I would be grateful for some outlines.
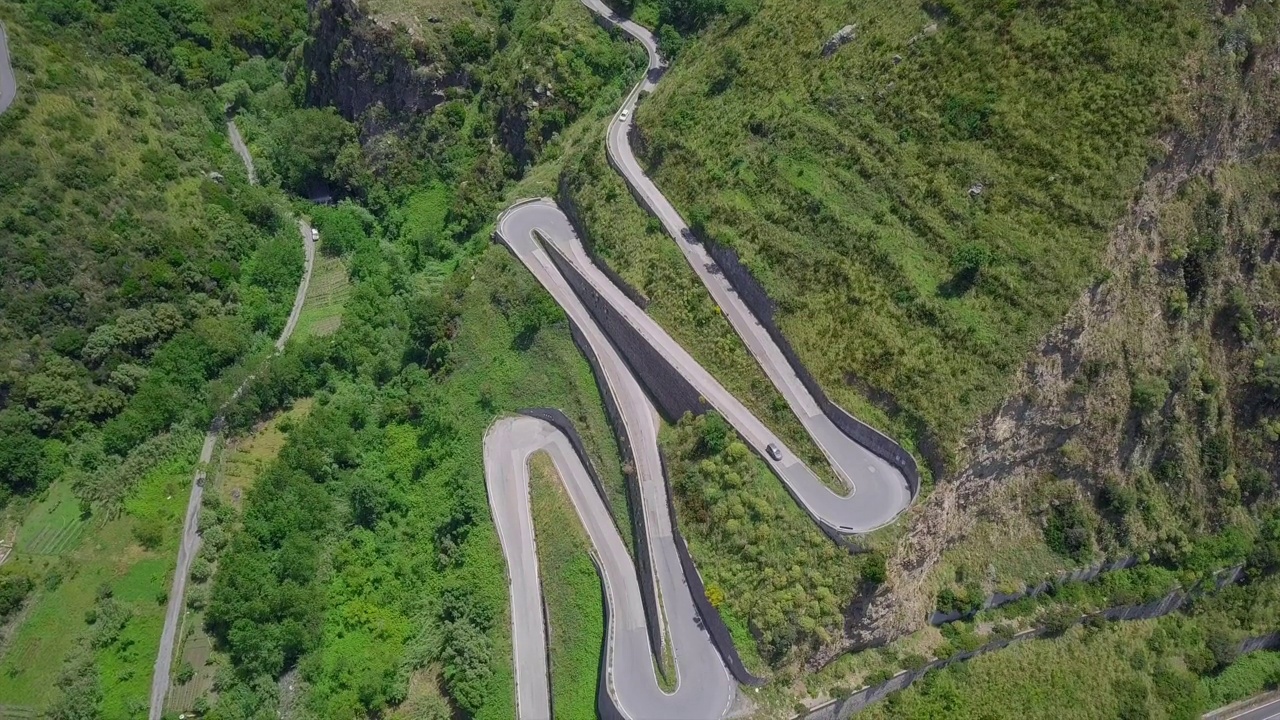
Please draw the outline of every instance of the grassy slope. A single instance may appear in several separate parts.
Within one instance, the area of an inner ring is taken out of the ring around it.
[[[164,611],[164,600],[187,497],[185,491],[199,451],[200,434],[189,432],[175,438],[161,454],[163,459],[140,479],[121,516],[111,519],[92,517],[79,542],[60,546],[39,545],[54,554],[30,554],[19,544],[7,566],[8,571],[28,572],[38,578],[38,589],[0,662],[0,695],[9,704],[43,708],[53,700],[58,691],[54,686],[64,661],[78,639],[92,631],[84,615],[94,604],[96,591],[104,584],[112,588],[115,598],[128,606],[132,615],[119,640],[94,652],[103,692],[103,718],[126,720],[135,716],[139,701],[144,711],[149,689],[149,670],[156,654]],[[39,533],[46,524],[66,525],[78,519],[65,511],[77,503],[60,484],[50,490],[49,500],[33,508],[20,534]],[[161,543],[151,549],[142,548],[134,534],[146,522],[162,529]]]
[[[1001,396],[1001,381],[1097,271],[1095,260],[1109,227],[1146,163],[1160,115],[1159,96],[1172,90],[1179,62],[1204,14],[1198,3],[1178,2],[1156,9],[1149,3],[1081,2],[1067,8],[1030,7],[980,10],[976,1],[946,3],[955,13],[938,18],[936,34],[923,30],[934,21],[915,5],[869,5],[850,12],[842,2],[766,2],[755,17],[739,28],[717,27],[686,49],[657,91],[636,113],[657,182],[691,221],[703,220],[710,235],[737,248],[782,306],[782,325],[802,356],[836,400],[905,437],[919,441],[921,423],[932,428],[949,448],[967,422]],[[907,414],[890,422],[845,382],[851,373],[892,394]],[[829,59],[819,59],[819,48],[832,32],[850,22],[858,24],[858,38]],[[957,270],[966,247],[990,256],[972,284]],[[977,181],[987,185],[980,197],[970,198],[968,188]]]
[[[1233,639],[1273,631],[1276,604],[1280,599],[1280,586],[1274,578],[1248,586],[1237,586],[1208,597],[1182,612],[1154,620],[1109,623],[1097,628],[1078,626],[1061,637],[1024,641],[932,675],[862,713],[871,718],[1039,718],[1189,717],[1258,692],[1273,679],[1279,661],[1276,652],[1245,656],[1224,669],[1205,668],[1206,640],[1216,631],[1226,630]],[[976,645],[992,639],[993,622],[967,623],[949,642],[947,634],[931,627],[871,651],[843,655],[822,669],[796,678],[790,685],[770,684],[756,698],[759,718],[793,718],[796,696],[824,699],[847,696],[854,689],[875,683],[926,659],[956,651],[963,635]],[[1120,715],[1120,704],[1147,697],[1143,710]],[[1033,626],[1031,618],[1004,620],[1018,631]],[[1174,699],[1167,689],[1181,685],[1185,691]],[[1184,669],[1199,666],[1202,676]]]
[[[721,611],[745,660],[757,671],[767,674],[766,662],[776,668],[804,658],[817,647],[841,636],[847,602],[857,594],[859,580],[867,555],[856,558],[835,546],[792,501],[779,482],[731,431],[722,449],[714,452],[703,440],[707,419],[697,418],[680,424],[663,438],[680,525],[707,585],[709,598],[722,597]]]
[[[981,718],[992,720],[1007,718],[1115,718],[1119,717],[1196,718],[1202,712],[1234,701],[1266,687],[1251,676],[1260,668],[1277,668],[1276,653],[1257,653],[1215,677],[1199,680],[1184,670],[1161,669],[1161,653],[1152,649],[1165,625],[1153,620],[1113,625],[1097,632],[1080,626],[1057,638],[1025,642],[938,674],[861,714],[871,720],[895,718]],[[1180,686],[1188,695],[1173,689]]]
[[[536,530],[539,567],[549,627],[552,702],[557,717],[590,719],[596,717],[596,697],[604,632],[603,591],[596,568],[589,555],[591,544],[555,469],[546,455],[540,453],[531,458],[531,505]]]

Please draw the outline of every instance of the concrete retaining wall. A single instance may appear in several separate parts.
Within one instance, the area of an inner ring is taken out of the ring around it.
[[[1008,646],[1013,643],[1046,635],[1048,631],[1044,628],[1036,628],[1019,634],[1010,639],[993,641],[971,652],[959,653],[948,658],[934,661],[919,669],[903,671],[883,683],[861,689],[847,697],[831,701],[797,717],[796,720],[846,720],[860,710],[892,693],[906,688],[932,670],[937,670]],[[1235,567],[1221,572],[1190,590],[1175,589],[1163,597],[1144,604],[1119,606],[1080,616],[1076,624],[1097,616],[1114,621],[1152,619],[1166,615],[1183,607],[1189,600],[1207,592],[1212,592],[1239,581],[1243,576],[1243,567]],[[1248,639],[1241,643],[1241,652],[1280,645],[1280,632],[1272,635]]]
[[[656,407],[669,422],[676,423],[685,413],[704,414],[710,407],[694,388],[659,351],[647,342],[642,335],[611,307],[579,272],[551,243],[543,242],[543,246],[561,273],[613,345],[648,392]]]
[[[1055,581],[1046,581],[1020,592],[1008,594],[997,592],[986,598],[978,610],[942,612],[935,610],[930,617],[929,623],[935,626],[971,617],[981,610],[992,609],[1028,597],[1035,597],[1051,589],[1056,582],[1089,581],[1102,574],[1133,567],[1140,563],[1136,556],[1128,556],[1109,563],[1101,563],[1061,574]]]

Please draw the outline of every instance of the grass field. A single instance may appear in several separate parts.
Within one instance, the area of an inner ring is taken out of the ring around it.
[[[76,546],[64,545],[60,555],[28,553],[20,541],[9,563],[38,577],[36,595],[30,602],[30,610],[0,658],[0,696],[6,704],[45,709],[57,695],[55,682],[75,644],[92,629],[84,620],[102,586],[110,589],[114,598],[128,609],[129,618],[116,641],[93,650],[103,692],[102,717],[107,720],[127,720],[145,713],[150,677],[148,672],[157,650],[167,591],[189,485],[199,450],[200,435],[192,432],[180,445],[180,452],[145,473],[125,502],[124,514],[112,519],[91,518],[85,523],[93,528]],[[66,506],[73,506],[68,489],[55,486],[46,500],[35,506],[18,537],[49,538],[49,526],[66,526]],[[138,533],[145,528],[158,529],[159,544],[149,549],[139,544]],[[57,546],[37,541],[36,549],[47,550]]]
[[[542,589],[548,618],[552,702],[557,718],[589,720],[596,717],[596,700],[604,630],[603,591],[600,579],[589,553],[591,545],[559,476],[547,455],[538,452],[530,460],[531,485],[530,490]]]

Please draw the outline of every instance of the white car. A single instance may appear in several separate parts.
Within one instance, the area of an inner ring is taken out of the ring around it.
[[[625,108],[621,110],[619,116],[619,120],[623,122],[627,120],[629,110]]]
[[[311,228],[311,238],[314,242],[319,240],[319,234],[317,229]]]

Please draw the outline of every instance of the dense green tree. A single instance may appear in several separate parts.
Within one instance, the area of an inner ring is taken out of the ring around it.
[[[23,602],[34,586],[32,579],[24,574],[9,574],[0,576],[0,623],[5,620],[20,608]]]
[[[29,413],[23,410],[11,408],[0,412],[0,437],[5,438],[0,444],[0,505],[4,505],[10,495],[28,493],[42,486],[49,478],[49,467],[46,461],[43,443],[32,431],[33,419]]]
[[[355,129],[332,108],[306,108],[292,111],[276,119],[270,128],[266,148],[266,158],[280,178],[284,188],[305,196],[316,182],[339,180],[330,169],[345,146],[356,141]]]

